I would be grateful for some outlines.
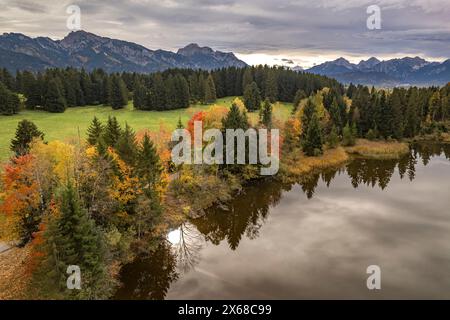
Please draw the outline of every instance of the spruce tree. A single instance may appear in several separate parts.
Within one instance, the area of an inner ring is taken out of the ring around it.
[[[110,147],[115,147],[121,135],[122,131],[120,126],[116,118],[117,117],[111,117],[111,115],[108,119],[102,138],[103,138],[105,144]]]
[[[135,84],[133,92],[133,104],[135,109],[142,110],[147,110],[147,106],[146,99],[147,94],[145,86],[139,81],[138,80]]]
[[[89,217],[87,212],[81,205],[75,188],[70,183],[62,194],[60,202],[60,216],[51,221],[49,228],[45,232],[44,237],[45,241],[43,247],[45,255],[35,277],[40,285],[40,290],[45,297],[59,299],[101,299],[108,298],[112,293],[108,275],[106,269],[106,249],[100,229],[96,227],[94,221]],[[69,266],[79,266],[81,273],[81,290],[69,290],[66,283],[67,277],[67,270]]]
[[[261,110],[260,111],[260,121],[267,129],[271,129],[272,125],[272,119],[273,107],[269,99],[266,99]]]
[[[92,121],[90,126],[87,131],[88,135],[88,139],[87,140],[89,144],[89,145],[94,146],[98,144],[99,140],[103,133],[104,128],[102,124],[95,115]]]
[[[302,135],[305,140],[309,129],[310,123],[312,119],[313,115],[317,113],[315,104],[314,103],[312,99],[310,99],[312,98],[308,99],[306,104],[303,109],[302,121],[303,135]]]
[[[348,122],[347,124],[343,130],[343,145],[346,146],[354,146],[356,143],[356,138],[354,133],[354,129],[351,128]]]
[[[121,77],[117,75],[113,75],[112,77],[111,84],[111,105],[114,110],[122,109],[123,108],[127,105],[128,101],[128,92],[125,84]]]
[[[163,169],[161,163],[161,161],[157,152],[155,145],[147,134],[145,134],[142,142],[138,149],[136,167],[136,171],[139,178],[142,184],[147,195],[151,195],[155,191],[154,189],[157,184],[160,180]]]
[[[269,100],[272,104],[278,100],[278,81],[276,73],[274,69],[270,70],[267,76],[265,86],[265,98]]]
[[[11,142],[10,149],[14,152],[16,156],[20,156],[28,153],[30,146],[31,142],[35,139],[44,139],[44,135],[37,127],[32,121],[25,120],[20,121],[16,130],[15,137]]]
[[[20,101],[17,95],[9,90],[6,86],[1,83],[0,84],[0,114],[7,115],[12,115],[17,113],[19,108],[20,102]]]
[[[322,134],[318,117],[316,113],[314,113],[309,124],[307,132],[305,139],[303,143],[303,149],[304,153],[308,156],[317,156],[323,153],[323,141]]]
[[[339,138],[338,131],[335,125],[333,125],[332,129],[328,137],[328,146],[331,148],[336,148],[339,142]]]
[[[47,89],[46,93],[44,97],[46,111],[54,113],[61,113],[65,111],[66,107],[66,102],[62,94],[60,85],[56,79],[50,79],[48,83]]]
[[[126,124],[124,129],[119,138],[116,145],[116,149],[120,157],[128,164],[132,166],[134,165],[136,158],[137,148],[136,137],[134,132],[130,126]]]
[[[246,68],[243,75],[242,86],[242,92],[245,92],[246,89],[252,82],[253,84],[254,80],[252,70],[251,68]]]
[[[256,111],[260,109],[261,105],[261,96],[260,91],[256,82],[252,82],[245,90],[244,95],[244,103],[246,108],[250,111]]]
[[[217,98],[216,94],[216,90],[214,80],[211,74],[210,74],[206,80],[205,82],[204,89],[204,101],[206,104],[213,103]]]
[[[234,103],[233,103],[226,117],[223,118],[222,123],[223,130],[230,129],[235,129],[233,130],[240,129],[247,130],[249,127],[248,119],[246,114],[244,113],[246,112],[241,113],[238,106]]]

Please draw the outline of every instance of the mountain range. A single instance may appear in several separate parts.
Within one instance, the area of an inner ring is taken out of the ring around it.
[[[49,68],[57,67],[62,68],[69,67],[84,68],[89,71],[96,68],[101,68],[108,72],[119,72],[126,71],[130,72],[149,73],[174,68],[189,68],[210,70],[225,67],[246,67],[246,63],[236,58],[235,54],[216,51],[207,47],[201,47],[196,44],[191,44],[179,50],[175,53],[163,50],[151,50],[134,43],[103,37],[83,31],[77,31],[69,33],[63,40],[53,40],[47,37],[32,38],[22,34],[14,33],[6,33],[0,36],[0,67],[4,67],[13,72],[20,70],[39,71]]]
[[[407,57],[400,59],[394,59],[383,61],[374,57],[362,61],[357,64],[350,63],[347,59],[341,58],[318,65],[305,71],[308,72],[332,77],[343,83],[349,83],[390,87],[395,86],[401,86],[416,85],[420,86],[439,85],[443,85],[450,82],[450,59],[441,63],[437,62],[430,62],[418,57]]]

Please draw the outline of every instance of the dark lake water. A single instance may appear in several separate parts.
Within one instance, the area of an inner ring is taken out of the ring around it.
[[[204,218],[191,221],[169,235],[169,242],[150,255],[124,267],[121,279],[124,285],[117,293],[116,299],[345,299],[356,298],[383,299],[450,298],[450,145],[422,144],[413,147],[410,155],[398,161],[356,160],[338,170],[330,170],[293,185],[269,182],[249,187],[226,207],[211,209]],[[381,291],[368,291],[366,281],[369,276],[366,272],[369,265],[378,265],[381,269]]]

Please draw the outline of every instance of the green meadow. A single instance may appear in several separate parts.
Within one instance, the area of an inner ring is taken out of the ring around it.
[[[40,130],[44,132],[46,141],[59,140],[67,140],[75,138],[79,136],[83,139],[90,124],[94,116],[97,116],[101,121],[105,122],[109,116],[115,116],[123,126],[126,122],[136,131],[147,129],[151,131],[157,131],[162,123],[169,129],[175,128],[179,118],[185,123],[197,112],[202,110],[206,110],[210,107],[206,105],[193,105],[186,109],[156,112],[158,111],[146,111],[134,110],[131,102],[126,108],[119,110],[114,110],[108,106],[92,106],[69,108],[63,113],[50,113],[43,111],[22,110],[19,114],[12,116],[0,116],[0,161],[2,162],[8,159],[11,154],[9,148],[10,142],[14,135],[18,122],[24,119],[30,120],[36,124]],[[291,113],[292,108],[292,104],[278,103],[274,107],[274,116],[281,120],[286,120]],[[226,97],[228,98],[218,99],[215,104],[230,107],[235,97]],[[258,113],[251,113],[249,117],[254,124],[258,117]]]

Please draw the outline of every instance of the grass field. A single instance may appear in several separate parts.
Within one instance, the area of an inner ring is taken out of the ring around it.
[[[58,139],[63,140],[78,137],[78,132],[80,132],[81,138],[85,137],[86,131],[95,115],[102,121],[106,121],[109,116],[115,116],[123,126],[126,122],[136,131],[147,129],[154,131],[158,130],[162,121],[170,130],[175,128],[179,118],[185,123],[190,119],[195,112],[208,109],[210,106],[200,105],[194,105],[187,109],[160,112],[152,111],[145,111],[133,110],[131,102],[127,107],[121,110],[114,110],[110,107],[104,106],[90,106],[84,107],[68,108],[65,113],[59,114],[54,114],[42,111],[35,111],[25,110],[14,116],[0,116],[0,162],[7,160],[11,154],[9,150],[10,141],[14,136],[18,122],[24,119],[32,121],[45,133],[45,140],[50,141]],[[287,119],[291,113],[292,105],[279,103],[274,106],[274,115],[281,120]],[[216,104],[230,107],[234,97],[229,97],[217,100]],[[256,120],[258,116],[257,112],[249,115],[252,122]]]

